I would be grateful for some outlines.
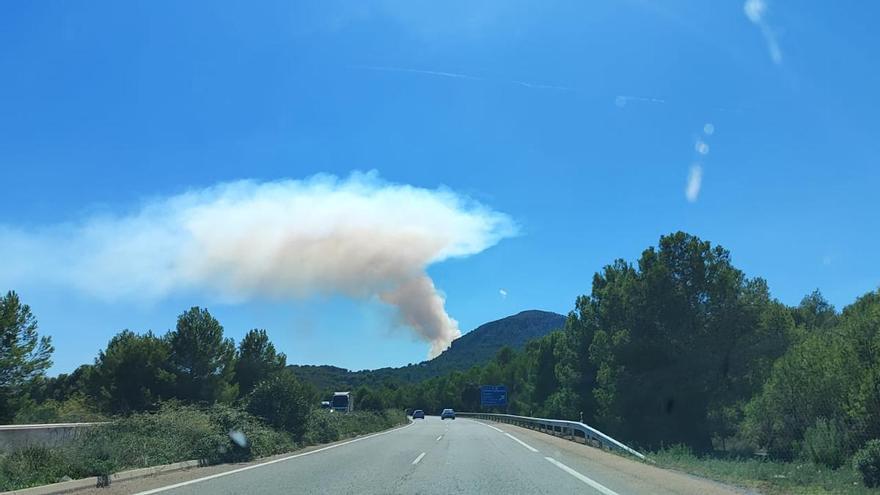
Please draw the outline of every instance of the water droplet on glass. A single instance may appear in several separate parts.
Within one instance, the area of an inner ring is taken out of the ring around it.
[[[695,146],[696,151],[702,155],[707,155],[709,152],[709,145],[704,142],[700,140],[698,140]]]
[[[243,448],[248,446],[246,435],[243,432],[235,430],[229,431],[229,436],[230,440],[238,446]]]

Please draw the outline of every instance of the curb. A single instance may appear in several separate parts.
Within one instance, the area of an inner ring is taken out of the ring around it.
[[[51,484],[5,492],[0,495],[46,495],[64,493],[90,488],[110,486],[114,482],[118,482],[193,468],[207,465],[207,463],[199,460],[190,460],[170,464],[136,469],[124,471],[106,476],[99,476]]]

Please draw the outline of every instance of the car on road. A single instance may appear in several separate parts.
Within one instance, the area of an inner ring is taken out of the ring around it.
[[[415,410],[412,414],[412,419],[425,419],[425,414],[423,410]]]
[[[447,408],[442,411],[440,416],[441,420],[446,419],[455,419],[455,413],[453,409],[451,409]]]

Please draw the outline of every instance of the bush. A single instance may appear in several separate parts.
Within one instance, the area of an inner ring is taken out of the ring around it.
[[[170,403],[163,406],[155,413],[141,413],[117,420],[108,425],[90,429],[62,450],[70,460],[69,476],[73,478],[108,474],[125,469],[144,467],[195,459],[204,460],[209,463],[242,461],[292,450],[294,444],[287,434],[273,430],[253,416],[229,406],[216,405],[206,409]]]
[[[341,436],[339,425],[339,420],[340,414],[330,412],[330,410],[316,409],[309,414],[306,425],[306,432],[303,440],[310,444],[316,444],[333,442],[339,440]]]
[[[78,469],[84,475],[99,475],[130,467],[142,467],[193,459],[218,460],[218,452],[223,443],[220,430],[213,424],[208,414],[198,408],[170,404],[163,407],[155,414],[141,413],[117,420],[106,426],[91,429],[68,448],[75,457]]]
[[[379,412],[371,411],[358,411],[350,413],[337,413],[326,410],[313,410],[308,418],[306,431],[304,439],[307,443],[324,443],[336,441],[344,438],[381,431],[406,422],[406,417],[401,410],[387,410]]]
[[[659,468],[674,469],[706,478],[717,480],[744,488],[743,493],[760,493],[768,495],[798,494],[829,495],[877,495],[876,491],[861,486],[857,471],[846,465],[838,469],[830,469],[819,467],[808,461],[784,462],[775,460],[768,456],[757,458],[753,456],[739,458],[727,457],[721,458],[711,454],[700,456],[691,455],[688,448],[671,447],[665,450],[646,454]]]
[[[690,460],[697,459],[690,447],[684,444],[679,443],[668,447],[663,450],[662,453],[665,458],[677,461]]]
[[[342,437],[348,437],[370,433],[386,429],[405,422],[406,420],[402,411],[396,410],[386,410],[381,412],[363,411],[358,411],[346,414],[341,414],[333,413],[338,422],[337,427],[339,432]]]
[[[247,407],[248,412],[265,420],[270,424],[289,432],[296,441],[302,441],[306,428],[306,422],[311,409],[312,395],[307,387],[303,386],[291,372],[282,372],[273,377],[258,384],[250,396]]]
[[[236,407],[218,404],[207,408],[166,403],[156,413],[141,413],[118,419],[109,424],[89,429],[62,448],[29,447],[0,457],[0,491],[56,482],[66,475],[73,479],[109,474],[127,469],[145,467],[195,459],[205,460],[210,463],[243,461],[290,451],[297,447],[289,433],[273,429],[255,416]],[[302,424],[305,438],[309,443],[325,443],[360,434],[372,433],[406,421],[402,411],[360,412],[345,414],[316,410],[307,412]]]
[[[861,474],[863,482],[867,487],[876,487],[880,486],[880,439],[875,439],[867,442],[865,446],[857,452],[853,457],[853,467]]]
[[[40,404],[36,404],[32,402],[26,404],[15,414],[14,423],[19,424],[38,424],[72,422],[92,422],[105,421],[106,417],[96,411],[88,405],[88,401],[82,396],[77,395],[63,401],[48,400]]]
[[[216,405],[208,410],[212,423],[218,426],[221,433],[226,433],[223,437],[226,453],[218,460],[226,462],[244,460],[259,457],[263,457],[291,450],[296,447],[293,440],[287,433],[275,430],[265,424],[258,418],[238,408],[224,405]]]
[[[18,450],[0,459],[0,491],[14,490],[35,485],[58,482],[62,477],[69,475],[70,467],[64,456],[50,448],[33,446]]]
[[[846,431],[835,421],[827,421],[821,418],[804,432],[803,454],[814,463],[824,465],[836,469],[843,465],[847,459],[847,453]]]

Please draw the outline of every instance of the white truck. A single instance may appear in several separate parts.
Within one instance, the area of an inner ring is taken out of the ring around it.
[[[345,391],[347,392],[335,392],[330,402],[330,407],[331,411],[348,413],[353,411],[353,398],[351,392]]]

